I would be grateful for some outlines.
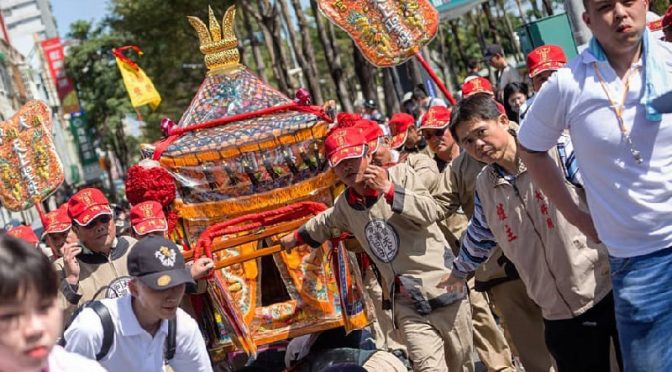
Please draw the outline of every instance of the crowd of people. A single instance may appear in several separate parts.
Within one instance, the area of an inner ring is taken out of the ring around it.
[[[646,1],[613,0],[605,1],[584,0],[584,20],[595,36],[587,48],[569,63],[561,47],[545,44],[528,54],[526,79],[508,62],[500,45],[488,46],[483,58],[496,72],[493,81],[479,75],[479,61],[469,62],[470,72],[462,86],[460,102],[453,108],[420,85],[403,97],[403,111],[385,119],[373,101],[365,101],[358,113],[339,113],[323,144],[329,166],[346,188],[331,207],[279,241],[286,251],[303,244],[315,248],[346,233],[351,237],[346,245],[358,251],[362,280],[374,306],[376,319],[370,330],[347,335],[341,330],[293,339],[286,348],[285,365],[289,370],[408,371],[474,371],[474,353],[488,371],[672,371],[672,352],[666,336],[671,327],[672,235],[672,164],[665,150],[672,137],[672,109],[656,102],[670,90],[672,50],[672,10],[662,19],[663,41],[646,28]],[[150,200],[116,212],[100,189],[84,188],[45,216],[43,235],[38,238],[29,226],[13,227],[0,240],[0,371],[213,371],[202,332],[184,295],[203,292],[204,278],[214,269],[214,261],[204,256],[186,264],[181,247],[167,238],[168,223],[161,204]],[[249,364],[243,370],[270,370],[268,366]]]

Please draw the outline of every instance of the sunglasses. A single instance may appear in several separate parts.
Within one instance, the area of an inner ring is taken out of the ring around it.
[[[95,227],[100,223],[105,224],[109,223],[113,216],[105,214],[107,215],[102,215],[97,217],[88,224],[84,226],[81,226],[85,229],[91,229]]]
[[[433,137],[442,137],[445,133],[446,129],[423,129],[422,132],[423,137],[428,140],[432,138]]]

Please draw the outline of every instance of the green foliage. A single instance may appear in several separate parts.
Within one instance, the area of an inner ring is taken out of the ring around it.
[[[670,5],[670,1],[668,0],[651,0],[651,11],[661,16],[665,14],[667,10]]]
[[[125,141],[116,137],[117,127],[121,125],[121,119],[126,112],[132,112],[132,107],[123,86],[120,82],[121,77],[111,51],[115,47],[126,44],[127,40],[119,33],[111,31],[107,26],[107,20],[96,27],[85,21],[77,21],[71,25],[71,30],[67,37],[73,39],[73,44],[69,49],[66,61],[66,68],[68,73],[75,81],[82,106],[87,116],[89,124],[93,126],[98,138],[109,148],[116,150],[120,142]],[[125,156],[114,151],[118,155]]]

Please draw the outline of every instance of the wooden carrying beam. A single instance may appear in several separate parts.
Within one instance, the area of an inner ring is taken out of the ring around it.
[[[283,222],[268,228],[264,228],[257,232],[225,240],[217,238],[219,241],[213,244],[212,252],[214,252],[238,246],[253,241],[257,241],[275,235],[288,232],[293,231],[308,221],[313,216],[308,216],[303,218],[287,222]],[[215,267],[217,269],[224,267],[230,266],[234,264],[254,259],[259,257],[276,253],[283,249],[278,245],[258,250],[247,255],[241,255],[221,260],[216,262]],[[193,250],[184,252],[184,257],[187,262],[193,259]],[[235,258],[234,262],[228,262]],[[220,263],[226,263],[221,267]]]

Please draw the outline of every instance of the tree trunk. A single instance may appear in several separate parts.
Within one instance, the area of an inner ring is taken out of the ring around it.
[[[265,65],[264,60],[259,47],[259,41],[256,37],[253,30],[249,15],[245,7],[241,7],[241,11],[243,18],[243,22],[250,44],[255,65],[256,74],[265,82],[269,82],[265,72]]]
[[[400,107],[399,96],[400,92],[397,91],[396,86],[393,75],[393,68],[383,68],[383,88],[385,93],[384,96],[386,117],[390,117],[394,113],[400,112]]]
[[[522,7],[521,0],[515,0],[519,13],[521,19],[524,25],[528,23],[527,17]]]
[[[490,3],[491,2],[487,1],[482,3],[482,7],[488,26],[488,33],[491,39],[496,44],[502,45],[496,25],[496,23],[492,15]]]
[[[257,1],[258,9],[254,9],[251,2],[244,1],[240,3],[247,11],[260,25],[264,33],[264,41],[267,49],[271,56],[274,74],[278,82],[279,89],[289,96],[293,96],[294,92],[294,87],[288,74],[288,71],[290,66],[280,32],[280,25],[278,21],[277,9],[266,0]]]
[[[319,74],[317,66],[313,44],[310,35],[310,29],[303,10],[301,6],[301,0],[292,0],[292,4],[294,8],[295,14],[298,20],[299,28],[302,40],[302,50],[308,64],[309,69],[314,79],[317,84],[316,91],[313,97],[313,102],[323,103],[323,97],[319,80],[320,80]]]
[[[454,77],[452,73],[451,65],[453,64],[448,51],[446,47],[446,39],[444,29],[440,24],[438,32],[438,43],[439,61],[434,60],[437,65],[441,66],[441,70],[443,77],[444,82],[449,85],[448,87],[452,94],[452,89],[449,88],[456,86],[457,82]]]
[[[485,50],[487,45],[486,39],[483,33],[482,28],[480,21],[480,16],[479,18],[478,13],[474,14],[474,12],[469,12],[469,18],[474,28],[475,33],[477,36],[481,50]]]
[[[360,88],[365,100],[371,99],[378,103],[377,96],[377,88],[375,74],[375,69],[363,56],[357,47],[354,42],[352,43],[353,49],[353,56],[355,71],[357,77],[360,84]]]
[[[530,1],[532,8],[533,13],[536,19],[541,19],[543,16],[541,11],[537,2],[537,0],[530,0]]]
[[[466,71],[466,65],[464,65],[463,69],[459,67],[459,62],[462,61],[459,57],[453,57],[460,54],[458,53],[453,53],[453,45],[459,50],[456,42],[449,42],[446,37],[445,43],[446,41],[448,55],[447,58],[452,62],[448,64],[450,71],[455,86],[458,87],[462,84],[460,80],[459,73],[462,71]],[[459,38],[457,34],[454,34],[455,37],[451,40],[459,41]],[[449,27],[451,27],[452,32],[452,27],[449,23]]]
[[[294,54],[306,80],[308,90],[311,92],[313,102],[322,103],[322,96],[321,91],[317,77],[307,60],[307,57],[303,51],[300,40],[299,40],[297,31],[294,25],[294,21],[290,13],[286,0],[277,0],[276,3],[280,7],[288,32],[290,41],[292,44],[294,50]],[[303,43],[305,47],[305,39]]]
[[[449,23],[453,37],[457,50],[459,56],[463,66],[465,70],[468,65],[468,59],[465,53],[465,49],[462,44],[459,34],[459,28],[456,20],[450,20]]]
[[[341,61],[340,53],[333,39],[333,32],[329,33],[325,30],[323,22],[320,15],[316,0],[311,0],[310,3],[314,15],[317,32],[325,54],[325,57],[331,77],[334,82],[338,99],[343,111],[352,112],[354,108],[348,92],[345,74]],[[330,26],[332,22],[328,22]]]
[[[520,61],[520,58],[524,56],[520,48],[520,44],[516,42],[516,34],[507,11],[506,10],[505,5],[503,0],[496,0],[496,4],[497,4],[502,14],[501,18],[503,21],[508,33],[508,38],[510,42],[513,46],[516,54],[515,57],[516,61]]]
[[[126,139],[123,124],[120,119],[116,126],[115,134],[116,140],[118,144],[118,153],[116,154],[121,166],[121,173],[125,174],[128,167],[129,159],[129,153],[130,153]]]
[[[550,0],[542,0],[542,4],[545,12],[546,12],[547,16],[551,16],[554,15],[553,7],[552,5],[552,1]]]

